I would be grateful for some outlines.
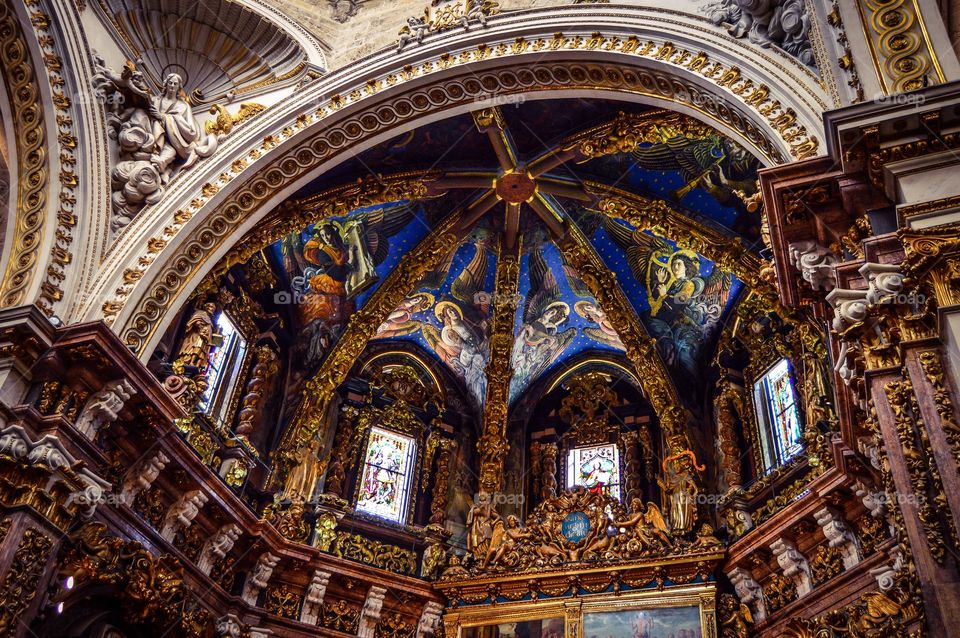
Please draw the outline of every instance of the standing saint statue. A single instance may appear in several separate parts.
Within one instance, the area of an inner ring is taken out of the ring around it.
[[[500,537],[503,533],[503,521],[494,506],[488,493],[480,492],[477,496],[475,503],[468,512],[466,524],[467,528],[467,549],[479,564],[485,565],[494,552],[498,549]]]
[[[206,302],[197,307],[188,321],[178,354],[175,360],[175,367],[185,367],[192,366],[198,369],[200,374],[204,374],[209,364],[210,349],[212,345],[214,316],[216,312],[216,305],[211,302]]]
[[[663,475],[656,480],[663,491],[664,509],[667,510],[672,533],[683,534],[692,530],[697,517],[697,498],[698,492],[696,472],[701,472],[706,468],[702,465],[697,465],[696,455],[687,448],[683,436],[671,436],[670,444],[671,454],[665,458],[662,465]]]

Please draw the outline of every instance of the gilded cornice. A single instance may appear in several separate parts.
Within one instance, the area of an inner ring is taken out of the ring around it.
[[[285,145],[286,150],[230,194],[202,222],[163,267],[136,287],[143,286],[136,308],[122,312],[132,290],[124,291],[105,303],[104,314],[109,320],[124,315],[122,337],[142,355],[160,320],[204,262],[242,222],[254,215],[274,194],[370,135],[380,134],[439,109],[475,102],[482,96],[525,93],[534,90],[599,90],[634,94],[677,103],[726,128],[733,129],[771,163],[783,162],[781,148],[788,148],[795,157],[806,157],[816,152],[819,144],[798,121],[797,112],[772,96],[771,89],[761,81],[752,79],[741,69],[713,60],[708,53],[691,51],[666,42],[642,41],[635,36],[596,35],[562,35],[529,39],[520,38],[443,53],[422,63],[406,65],[402,70],[371,79],[349,91],[324,98],[314,112],[300,113],[293,122],[272,133],[211,181],[204,183],[186,210],[181,209],[161,234],[148,240],[142,265],[149,266],[191,217],[265,153],[325,120],[332,121],[303,144]],[[609,63],[585,63],[581,60],[560,61],[579,51],[610,52],[656,62],[664,71]],[[483,61],[485,70],[464,69],[462,73],[397,97],[375,98],[384,91],[440,72]],[[716,99],[709,91],[685,78],[691,73],[711,81],[719,91],[733,93],[730,101]],[[336,113],[359,102],[370,102],[369,108],[343,119]],[[264,127],[277,120],[267,110],[260,122]],[[776,143],[766,135],[769,129],[781,138]],[[531,62],[511,58],[530,55]],[[673,75],[673,69],[682,69],[682,76]]]
[[[3,280],[0,284],[0,307],[16,306],[25,303],[27,290],[39,270],[37,265],[44,232],[49,168],[46,150],[48,143],[44,126],[43,101],[25,37],[18,21],[15,8],[6,0],[0,6],[0,57],[7,94],[11,102],[16,143],[17,173],[18,177],[15,222],[7,232],[13,235],[12,246]]]

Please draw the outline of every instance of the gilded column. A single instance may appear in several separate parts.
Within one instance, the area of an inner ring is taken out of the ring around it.
[[[237,425],[235,429],[237,434],[245,439],[253,432],[255,420],[262,406],[264,394],[274,376],[279,370],[278,358],[273,349],[266,345],[260,345],[256,351],[256,362],[254,366],[243,397]]]
[[[430,508],[431,514],[428,524],[443,527],[446,520],[446,513],[448,501],[450,466],[453,454],[457,446],[456,440],[444,439],[440,444],[440,453],[438,459],[432,499]]]
[[[541,487],[540,498],[544,501],[555,498],[557,494],[558,485],[557,476],[558,445],[551,443],[549,444],[543,444],[541,448],[541,479],[540,483]]]
[[[639,446],[639,434],[635,431],[633,432],[627,432],[621,435],[621,439],[625,455],[625,489],[626,497],[625,502],[630,503],[634,497],[643,499],[641,466],[642,464]]]
[[[718,446],[720,454],[721,474],[728,490],[733,490],[742,486],[742,479],[740,459],[740,451],[736,434],[736,424],[738,419],[742,422],[745,412],[744,389],[740,386],[735,386],[730,380],[725,378],[718,383],[718,392],[714,400],[714,414],[717,428]]]
[[[483,432],[477,444],[480,460],[480,490],[494,494],[502,489],[503,479],[503,463],[508,451],[506,432],[508,420],[509,392],[512,375],[511,358],[514,336],[514,325],[519,296],[519,277],[520,243],[519,240],[511,250],[501,243],[498,257],[490,347],[490,358],[486,369],[487,383]]]

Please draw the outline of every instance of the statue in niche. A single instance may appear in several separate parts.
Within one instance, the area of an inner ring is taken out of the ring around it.
[[[697,517],[696,497],[699,491],[697,486],[696,473],[704,470],[705,466],[697,465],[696,456],[691,450],[687,449],[682,435],[675,435],[670,438],[671,453],[662,463],[663,475],[656,480],[663,491],[664,505],[668,512],[671,529],[674,534],[684,534],[692,529]]]
[[[117,232],[128,224],[147,205],[158,202],[162,196],[164,187],[178,170],[191,167],[199,159],[212,155],[219,143],[218,135],[204,132],[195,118],[183,87],[183,79],[177,72],[165,75],[160,93],[154,94],[143,73],[134,63],[128,61],[119,73],[108,67],[102,57],[95,55],[93,84],[96,95],[104,104],[109,135],[117,143],[118,160],[111,173],[113,213],[110,230]]]
[[[283,498],[295,501],[312,501],[315,485],[325,469],[325,464],[318,456],[317,443],[303,448],[296,459],[296,465],[287,478],[284,490]]]
[[[175,367],[181,369],[189,367],[197,368],[199,374],[204,374],[209,364],[210,350],[212,346],[214,317],[217,309],[213,302],[205,302],[196,308],[188,321],[178,354],[175,360]]]

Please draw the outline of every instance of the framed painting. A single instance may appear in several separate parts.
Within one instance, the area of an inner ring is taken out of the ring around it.
[[[717,638],[717,631],[714,583],[648,589],[591,594],[574,597],[536,598],[479,605],[467,605],[448,610],[444,617],[447,638]]]

